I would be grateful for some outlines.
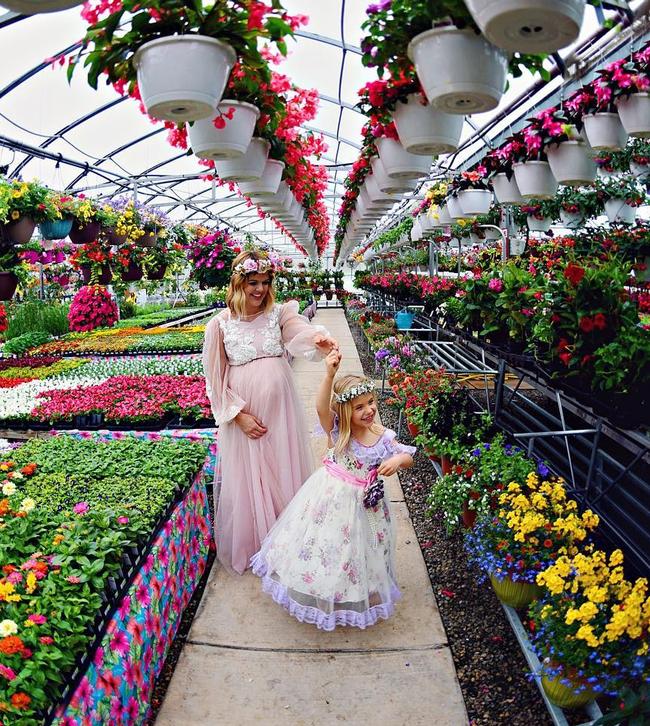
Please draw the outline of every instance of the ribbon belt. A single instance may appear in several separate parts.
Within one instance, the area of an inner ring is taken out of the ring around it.
[[[377,479],[377,469],[372,469],[367,478],[361,478],[353,475],[349,470],[333,461],[330,459],[326,458],[322,460],[327,471],[334,476],[341,479],[350,484],[364,489],[369,485],[373,484]]]

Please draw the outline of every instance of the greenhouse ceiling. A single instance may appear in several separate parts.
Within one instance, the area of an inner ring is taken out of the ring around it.
[[[133,102],[117,95],[110,86],[100,85],[97,91],[91,90],[81,72],[69,84],[63,67],[46,61],[74,48],[86,29],[77,7],[61,12],[23,17],[0,9],[0,46],[4,63],[0,66],[0,171],[27,179],[37,178],[55,188],[84,193],[92,197],[108,197],[126,193],[136,194],[139,201],[161,206],[172,218],[198,222],[219,219],[244,231],[248,231],[290,254],[294,248],[270,221],[261,220],[256,211],[234,193],[201,178],[206,172],[196,158],[170,146],[163,126],[150,123]],[[376,77],[374,70],[362,67],[359,45],[367,2],[363,0],[284,0],[288,12],[308,15],[310,20],[290,44],[288,58],[277,68],[303,88],[317,88],[320,99],[318,115],[306,127],[323,135],[329,148],[320,162],[328,167],[329,184],[325,199],[333,232],[345,178],[358,153],[365,118],[356,107],[358,89]],[[496,110],[466,118],[459,154],[438,159],[438,166],[456,168],[485,148],[485,143],[513,127],[538,101],[532,90],[546,98],[563,84],[561,76],[545,87],[529,75],[513,82]],[[588,8],[579,40],[561,53],[566,60],[577,48],[584,54],[589,53],[589,41],[600,28],[593,8]],[[647,0],[635,0],[629,7],[636,11],[648,5]],[[605,54],[607,45],[600,44],[596,53]],[[513,100],[522,98],[526,100],[512,109]],[[607,10],[608,17],[615,17],[615,11]]]

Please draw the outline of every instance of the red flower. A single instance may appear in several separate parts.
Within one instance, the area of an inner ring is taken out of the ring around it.
[[[551,548],[553,545],[553,541],[550,539],[545,539],[543,545],[544,543],[544,547],[549,548]]]
[[[569,364],[572,358],[572,354],[569,352],[564,352],[559,355],[560,360],[562,361],[565,366],[569,366]]]
[[[24,710],[28,708],[31,702],[31,698],[26,694],[22,692],[18,692],[13,694],[10,699],[11,705],[15,708],[19,710]]]
[[[607,326],[607,319],[605,315],[601,313],[599,313],[594,316],[593,321],[594,327],[599,330],[604,330]]]
[[[569,263],[565,269],[563,273],[565,277],[573,286],[577,286],[583,278],[585,274],[585,269],[573,263]]]
[[[594,328],[594,321],[591,317],[587,316],[583,316],[579,321],[579,326],[582,331],[586,333],[592,332]]]

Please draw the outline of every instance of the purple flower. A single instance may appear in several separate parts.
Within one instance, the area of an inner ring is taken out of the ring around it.
[[[544,477],[548,476],[550,472],[549,468],[541,461],[539,461],[537,467],[537,471],[540,476]]]
[[[389,365],[394,369],[399,368],[401,362],[399,356],[395,355],[394,355],[389,358]]]
[[[389,355],[389,351],[387,349],[381,348],[375,354],[375,360],[380,361],[384,359]]]

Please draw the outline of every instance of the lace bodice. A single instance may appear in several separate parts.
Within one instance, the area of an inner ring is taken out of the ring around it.
[[[264,313],[257,318],[248,322],[226,315],[219,317],[219,323],[223,336],[224,347],[231,366],[244,365],[256,359],[266,357],[278,357],[283,355],[285,351],[280,324],[280,305],[275,305],[270,313]]]

